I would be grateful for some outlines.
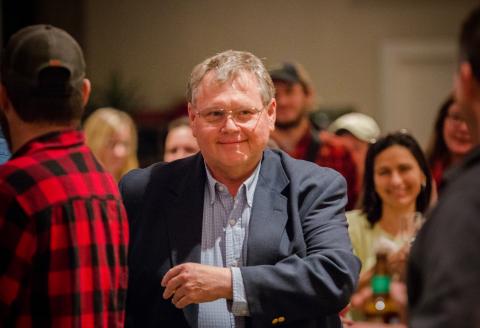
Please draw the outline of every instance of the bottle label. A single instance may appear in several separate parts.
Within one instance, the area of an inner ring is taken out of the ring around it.
[[[371,286],[374,294],[385,294],[389,293],[390,285],[391,278],[387,275],[374,275],[371,281]]]

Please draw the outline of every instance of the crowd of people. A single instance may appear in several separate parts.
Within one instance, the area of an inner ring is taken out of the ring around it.
[[[67,32],[47,24],[25,27],[11,37],[1,57],[0,119],[0,327],[263,327],[273,325],[292,327],[480,327],[480,264],[475,253],[480,239],[480,200],[477,191],[480,187],[480,6],[464,20],[459,41],[459,61],[451,94],[440,107],[426,152],[407,130],[381,132],[374,119],[362,113],[351,112],[334,120],[327,129],[318,129],[309,118],[316,92],[306,70],[297,63],[287,62],[268,70],[260,59],[250,52],[229,50],[205,59],[193,68],[187,88],[188,115],[169,123],[163,160],[146,168],[139,168],[137,130],[133,119],[124,111],[114,108],[98,108],[84,122],[80,122],[91,90],[82,49]],[[376,269],[379,250],[384,253],[393,281],[390,295],[401,313],[397,323],[369,323],[362,310],[372,294],[371,281]]]

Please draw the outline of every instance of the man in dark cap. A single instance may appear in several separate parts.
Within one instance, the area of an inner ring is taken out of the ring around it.
[[[5,327],[122,327],[124,319],[124,304],[127,285],[126,257],[128,238],[126,214],[114,178],[104,171],[84,143],[83,133],[77,129],[90,92],[90,83],[85,77],[85,64],[82,50],[74,39],[63,30],[47,25],[36,25],[22,29],[11,37],[2,56],[0,94],[0,120],[12,153],[11,159],[0,167],[0,326]]]
[[[347,181],[348,189],[348,200],[347,209],[352,209],[355,205],[358,197],[357,184],[357,172],[355,163],[350,153],[336,137],[326,131],[317,131],[307,116],[312,106],[314,92],[313,85],[305,70],[299,64],[285,63],[279,67],[273,69],[269,72],[274,83],[276,91],[275,97],[277,101],[277,116],[275,124],[275,130],[271,136],[278,146],[292,157],[313,162],[321,166],[333,168],[343,175]]]

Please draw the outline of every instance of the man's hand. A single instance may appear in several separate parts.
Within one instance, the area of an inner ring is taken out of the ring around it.
[[[220,298],[232,299],[233,295],[231,270],[227,268],[204,265],[196,263],[185,263],[174,267],[169,270],[162,279],[161,284],[165,289],[163,296],[165,300],[173,296],[172,303],[178,308],[183,308],[191,304],[213,301]]]

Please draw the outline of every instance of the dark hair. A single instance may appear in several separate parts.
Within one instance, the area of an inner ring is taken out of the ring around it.
[[[426,151],[426,156],[430,167],[433,167],[434,163],[438,160],[445,164],[446,164],[450,161],[451,155],[446,144],[443,133],[443,130],[450,106],[454,103],[453,95],[450,95],[441,105],[436,117],[434,126],[434,130],[428,147]]]
[[[366,155],[363,192],[364,193],[363,202],[363,210],[372,226],[379,221],[382,215],[382,201],[375,189],[374,176],[374,166],[375,158],[382,152],[391,146],[398,145],[407,148],[416,160],[419,166],[426,178],[426,185],[421,190],[416,200],[416,211],[423,213],[428,209],[430,202],[432,187],[432,178],[430,170],[422,150],[419,145],[413,137],[407,133],[403,132],[395,132],[387,135],[381,138],[375,143],[370,145]]]
[[[462,26],[460,36],[460,61],[468,61],[472,68],[473,74],[476,80],[480,82],[480,7],[473,10],[463,23]]]
[[[82,92],[82,86],[83,80],[73,85],[68,84],[69,74],[65,69],[55,67],[49,67],[42,70],[39,74],[39,78],[38,85],[35,87],[20,83],[21,84],[5,79],[5,74],[2,74],[2,82],[5,86],[9,98],[16,112],[23,121],[28,122],[41,122],[58,123],[62,124],[75,122],[80,120],[84,110]]]

